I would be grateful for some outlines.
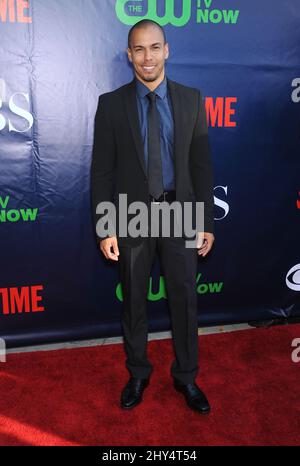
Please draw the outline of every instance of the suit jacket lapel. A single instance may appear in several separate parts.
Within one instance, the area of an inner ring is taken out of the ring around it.
[[[182,154],[184,142],[184,126],[186,122],[184,118],[185,104],[182,100],[181,94],[176,83],[168,79],[167,81],[168,85],[169,94],[171,99],[173,109],[174,129],[174,150],[175,172],[176,180],[178,180],[178,176],[180,175],[181,167]]]
[[[138,111],[137,104],[135,85],[135,79],[127,86],[127,92],[125,92],[125,101],[126,111],[130,126],[135,145],[137,150],[139,160],[141,164],[143,170],[146,176],[147,176],[145,164],[144,151],[143,143],[140,128]]]

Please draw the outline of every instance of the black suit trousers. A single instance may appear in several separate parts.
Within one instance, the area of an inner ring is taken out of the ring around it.
[[[119,252],[120,275],[123,293],[123,304],[122,321],[125,351],[127,356],[126,366],[132,377],[141,378],[148,378],[153,371],[153,367],[147,356],[148,323],[147,316],[147,297],[150,274],[156,251],[158,252],[160,264],[165,281],[168,302],[170,310],[175,358],[171,367],[171,375],[180,382],[185,384],[193,382],[198,372],[198,328],[196,282],[197,264],[197,248],[185,248],[185,240],[181,237],[160,237],[155,238],[149,237],[143,239],[141,243],[136,246],[120,246]]]

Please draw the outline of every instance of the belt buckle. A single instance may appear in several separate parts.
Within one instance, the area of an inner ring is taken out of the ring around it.
[[[151,203],[155,204],[159,204],[163,202],[166,202],[166,198],[168,194],[168,191],[166,191],[162,193],[163,199],[164,200],[160,201],[154,200],[156,199],[152,197]]]
[[[158,201],[154,199],[156,198],[152,197],[151,203],[159,205],[157,204],[161,204],[160,203],[165,201],[165,195],[168,193],[164,192],[163,191],[162,197],[163,195],[163,201]]]

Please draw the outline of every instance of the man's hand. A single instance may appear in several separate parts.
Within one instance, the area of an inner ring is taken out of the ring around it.
[[[212,233],[204,232],[198,232],[197,247],[198,251],[198,255],[203,255],[201,256],[205,257],[211,249],[213,245],[214,239],[215,239],[213,234]]]
[[[114,237],[110,237],[105,239],[100,242],[100,249],[104,255],[106,259],[110,259],[116,261],[118,261],[119,252],[117,238],[115,235]]]

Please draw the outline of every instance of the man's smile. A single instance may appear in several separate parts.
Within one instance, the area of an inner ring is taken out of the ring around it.
[[[143,71],[147,72],[151,72],[155,69],[156,65],[152,65],[150,66],[142,66]]]

